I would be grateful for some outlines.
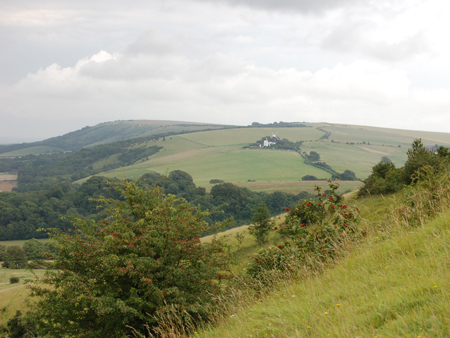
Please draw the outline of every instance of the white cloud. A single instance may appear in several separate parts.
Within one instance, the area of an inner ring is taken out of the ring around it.
[[[13,0],[5,0],[5,5],[0,13],[0,43],[5,47],[0,54],[0,72],[5,78],[0,77],[0,132],[6,134],[19,133],[24,127],[15,129],[10,126],[30,122],[40,135],[54,135],[90,124],[112,120],[137,118],[186,120],[238,124],[279,120],[344,122],[417,129],[444,130],[449,107],[450,69],[448,62],[450,51],[446,34],[450,28],[445,5],[439,0],[349,1],[323,0],[319,1],[195,0],[138,0],[131,3],[81,0],[76,2],[50,0],[22,2],[20,7]],[[52,120],[66,125],[57,132]]]
[[[450,107],[450,96],[448,90],[414,90],[410,88],[410,81],[404,72],[369,61],[358,60],[348,64],[339,64],[332,68],[325,68],[314,72],[297,70],[292,68],[275,70],[250,64],[233,56],[215,53],[201,60],[194,60],[179,56],[154,55],[112,54],[102,51],[88,59],[81,60],[73,67],[64,68],[53,65],[29,75],[2,95],[2,108],[9,107],[10,113],[23,119],[40,117],[43,121],[57,119],[78,121],[91,121],[94,115],[96,120],[135,119],[161,119],[186,120],[236,124],[248,124],[254,121],[268,122],[277,120],[308,121],[325,121],[360,124],[382,125],[407,128],[401,110],[414,119],[421,119],[421,110],[430,109],[440,114]],[[419,109],[413,107],[413,103],[417,103]]]

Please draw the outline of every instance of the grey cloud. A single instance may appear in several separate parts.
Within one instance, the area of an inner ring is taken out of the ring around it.
[[[430,52],[431,50],[424,33],[420,32],[405,38],[397,42],[392,42],[376,40],[372,40],[366,37],[365,32],[369,31],[375,26],[371,22],[357,21],[351,21],[332,28],[331,32],[322,40],[321,47],[324,49],[345,53],[358,52],[384,61],[395,62],[411,58],[417,55]]]
[[[125,53],[135,55],[141,54],[162,55],[167,55],[173,53],[174,49],[171,43],[165,41],[152,31],[147,31],[142,34],[131,44],[126,48]]]
[[[276,1],[272,0],[218,0],[220,1],[233,6],[245,6],[258,9],[268,10],[291,11],[306,13],[318,14],[350,4],[358,4],[362,1],[352,0],[313,0],[315,1],[307,0],[280,0]],[[216,2],[217,0],[197,0],[195,1],[208,2]]]
[[[423,33],[417,33],[417,34],[410,36],[406,38],[401,41],[395,43],[391,43],[384,41],[377,42],[373,43],[364,44],[363,48],[366,53],[377,58],[387,61],[401,61],[412,57],[420,54],[427,53],[431,51],[430,47]]]

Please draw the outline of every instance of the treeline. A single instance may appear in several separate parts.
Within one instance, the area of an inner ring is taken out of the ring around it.
[[[356,175],[353,171],[347,169],[342,174],[336,171],[329,165],[325,162],[320,162],[320,154],[312,150],[309,155],[306,151],[302,154],[306,157],[306,163],[326,171],[333,175],[332,176],[331,179],[336,180],[355,181],[359,180]],[[310,175],[306,175],[301,178],[306,181],[320,180],[314,176]]]
[[[25,192],[45,190],[57,184],[68,183],[108,170],[130,165],[142,159],[146,159],[159,151],[163,147],[157,146],[147,146],[148,138],[121,141],[89,148],[84,148],[77,152],[35,155],[30,155],[19,158],[5,159],[0,159],[0,172],[10,172],[14,170],[18,170],[18,186],[15,190],[21,192]],[[103,165],[97,164],[103,160],[105,160]]]
[[[281,139],[277,139],[275,143],[271,143],[270,148],[282,150],[299,150],[301,145],[302,145],[302,141],[292,142],[285,138]],[[254,143],[249,144],[249,146],[245,146],[242,148],[254,147],[258,147],[263,146],[266,139],[272,142],[273,137],[271,136],[265,136],[267,137],[263,137],[259,140]]]
[[[68,220],[72,215],[84,219],[92,219],[96,221],[106,218],[106,214],[98,213],[99,204],[95,199],[102,195],[108,198],[120,199],[120,195],[114,189],[115,179],[106,179],[95,175],[80,186],[66,183],[60,183],[47,190],[35,191],[21,193],[16,191],[0,193],[0,240],[15,240],[47,237],[46,231],[38,231],[38,229],[56,228],[66,230],[71,229],[71,224]],[[164,187],[165,193],[182,197],[196,205],[200,205],[203,210],[212,210],[222,209],[224,212],[213,212],[207,220],[210,224],[233,216],[237,225],[245,224],[251,221],[253,214],[253,208],[262,202],[266,203],[271,215],[279,214],[287,207],[293,206],[301,198],[307,198],[309,194],[303,193],[296,195],[277,192],[272,194],[257,192],[228,183],[217,184],[213,187],[209,195],[204,188],[196,186],[190,174],[177,170],[171,172],[167,178],[157,173],[149,173],[141,176],[139,180],[141,185],[147,185]]]
[[[47,254],[57,254],[57,249],[51,242],[44,243],[35,239],[31,239],[23,243],[23,247],[17,246],[8,246],[0,245],[0,262],[3,262],[1,266],[5,268],[18,269],[29,268],[34,269],[39,268],[43,268],[48,264],[43,260],[48,259]],[[29,263],[30,260],[34,261]]]
[[[388,194],[396,192],[419,179],[421,175],[425,175],[430,174],[435,175],[441,171],[450,163],[450,152],[448,148],[442,146],[436,147],[436,151],[432,150],[426,150],[420,138],[413,141],[411,148],[407,152],[408,159],[403,167],[397,168],[387,157],[383,157],[381,161],[372,168],[372,174],[364,181],[364,185],[358,192],[359,197],[368,195],[381,194]]]

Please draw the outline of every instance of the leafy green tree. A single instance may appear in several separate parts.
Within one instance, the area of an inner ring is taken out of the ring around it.
[[[418,169],[428,165],[436,169],[439,164],[439,156],[436,156],[432,151],[428,151],[424,146],[421,139],[415,139],[412,144],[411,148],[407,152],[408,158],[404,166],[404,180],[406,184],[411,184],[414,180],[413,176],[417,171]]]
[[[6,246],[2,245],[0,245],[0,261],[4,261],[6,256]]]
[[[27,263],[27,258],[25,253],[23,249],[19,246],[11,246],[7,248],[4,261],[2,266],[8,268],[13,269],[22,269],[26,267]]]
[[[27,258],[31,260],[36,259],[43,258],[45,253],[49,247],[45,244],[33,238],[23,243],[23,250],[27,256]]]
[[[222,290],[217,278],[219,272],[228,270],[229,256],[224,243],[218,238],[209,243],[201,243],[199,237],[210,229],[204,219],[207,214],[191,206],[184,200],[171,195],[165,196],[159,188],[140,188],[139,183],[123,182],[116,187],[121,193],[123,200],[103,199],[108,218],[98,222],[72,219],[76,230],[72,235],[55,229],[51,237],[58,243],[59,249],[56,261],[44,276],[31,285],[32,296],[38,296],[33,313],[37,316],[41,334],[51,333],[52,337],[82,336],[87,337],[121,337],[130,332],[128,326],[142,332],[146,323],[151,327],[157,323],[156,318],[167,311],[178,310],[181,317],[187,314],[192,319],[208,316],[207,309]]]
[[[268,236],[273,227],[273,220],[270,219],[270,213],[265,203],[263,202],[258,205],[258,206],[254,208],[254,213],[252,223],[248,228],[249,233],[254,236],[256,241],[260,246],[267,242]]]
[[[307,155],[308,160],[311,161],[320,161],[320,154],[314,151],[311,151],[309,155]]]
[[[389,194],[397,191],[403,187],[405,183],[403,169],[397,167],[391,162],[385,162],[384,163],[382,159],[379,163],[372,167],[372,174],[364,181],[364,186],[359,189],[358,195],[359,197],[367,195]]]

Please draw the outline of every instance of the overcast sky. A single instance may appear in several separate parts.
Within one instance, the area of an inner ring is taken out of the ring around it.
[[[294,121],[345,123],[408,129],[450,132],[450,2],[442,0],[373,0],[116,0],[22,0],[0,0],[0,143],[38,140],[59,135],[90,125],[108,121],[135,119],[156,119],[246,125],[253,122]]]

